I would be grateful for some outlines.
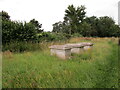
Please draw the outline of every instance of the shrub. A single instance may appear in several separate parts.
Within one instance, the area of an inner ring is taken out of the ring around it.
[[[39,37],[38,41],[45,41],[49,42],[50,41],[61,41],[66,40],[71,36],[61,33],[56,33],[46,32],[41,33],[43,34],[38,34],[38,39]]]
[[[78,33],[75,33],[71,36],[74,37],[84,37],[82,35]]]
[[[2,38],[3,42],[2,40],[3,44],[10,43],[12,41],[33,41],[37,39],[37,35],[36,37],[37,31],[35,30],[35,26],[34,25],[30,23],[26,23],[26,21],[24,24],[20,22],[13,22],[8,20],[4,20],[2,23]]]

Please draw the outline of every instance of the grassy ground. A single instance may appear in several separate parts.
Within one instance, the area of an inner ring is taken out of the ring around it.
[[[92,42],[95,44],[92,50],[87,51],[89,52],[84,52],[84,54],[77,55],[73,55],[73,58],[69,60],[62,60],[54,56],[51,56],[49,51],[46,47],[46,49],[42,51],[28,52],[14,54],[12,53],[7,53],[3,54],[3,71],[2,75],[3,79],[3,88],[38,88],[87,88],[117,88],[118,86],[118,51],[117,40],[105,38],[103,39],[99,38],[93,39],[95,38],[82,40],[79,38],[76,39],[72,39],[69,41],[70,43],[86,41],[88,42]]]

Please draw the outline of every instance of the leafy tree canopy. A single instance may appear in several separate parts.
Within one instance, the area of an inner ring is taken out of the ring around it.
[[[43,32],[43,29],[40,28],[42,28],[42,24],[40,24],[37,20],[33,19],[29,21],[31,22],[30,23],[34,25],[36,30],[37,30],[38,34],[39,33]]]
[[[8,13],[4,11],[3,11],[1,12],[0,13],[0,17],[2,17],[2,20],[10,20],[10,17]]]

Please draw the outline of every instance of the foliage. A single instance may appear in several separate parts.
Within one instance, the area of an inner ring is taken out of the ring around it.
[[[70,30],[69,25],[69,24],[64,21],[65,22],[58,21],[60,22],[55,22],[57,23],[53,24],[53,31],[51,32],[60,33],[65,33],[69,34],[69,28]]]
[[[115,22],[112,20],[113,19],[106,16],[104,17],[100,17],[99,20],[98,24],[98,28],[97,32],[98,32],[100,37],[103,37],[108,36],[109,38],[110,34],[109,35],[110,31],[111,33],[110,28]]]
[[[35,28],[38,33],[44,32],[42,31],[44,30],[40,28],[42,28],[42,24],[40,24],[37,20],[33,19],[29,21],[31,22],[30,23],[36,26],[35,27]]]
[[[113,36],[118,37],[120,37],[120,29],[119,25],[116,25],[114,24],[110,26],[110,30],[109,35],[113,37]]]
[[[66,33],[71,35],[75,33],[78,33],[79,28],[78,27],[81,23],[81,21],[82,23],[85,17],[85,12],[86,14],[85,9],[85,7],[83,6],[75,8],[73,5],[69,5],[67,9],[65,11],[64,21],[62,23],[61,21],[54,24],[53,25],[53,32],[59,32]]]
[[[95,16],[91,16],[93,17],[86,17],[84,21],[85,22],[91,26],[91,30],[93,30],[90,32],[93,32],[88,35],[94,36],[98,36],[99,35],[97,31],[98,27],[97,29],[98,25],[97,27],[99,20],[98,22],[99,19]]]
[[[34,25],[30,23],[26,23],[26,21],[23,25],[23,23],[10,21],[5,20],[5,21],[2,22],[2,38],[3,42],[2,40],[3,44],[8,43],[12,41],[32,41],[37,39],[36,35],[37,33],[36,29],[35,31],[35,26]]]
[[[85,7],[83,6],[75,8],[73,5],[69,5],[67,9],[65,11],[65,15],[64,19],[68,24],[69,22],[70,28],[69,34],[70,32],[70,34],[75,33],[79,32],[78,31],[78,27],[83,20],[84,20],[86,12],[85,11]]]
[[[92,33],[92,29],[91,25],[85,22],[83,22],[80,27],[80,31],[81,35],[85,36],[83,37],[89,36],[90,37]]]
[[[64,33],[72,35],[75,33],[81,34],[82,35],[86,37],[114,37],[112,36],[119,37],[120,35],[120,27],[117,25],[116,25],[114,21],[111,17],[105,16],[97,18],[96,16],[89,17],[85,17],[86,12],[85,11],[85,7],[83,6],[75,8],[73,5],[69,5],[67,9],[65,11],[64,21],[62,23],[61,21],[57,22],[54,24],[53,25],[53,32],[62,33]]]
[[[86,17],[85,14],[86,14],[84,6],[77,7],[77,8],[72,5],[69,5],[67,9],[65,11],[64,21],[62,22],[60,21],[53,24],[53,31],[51,32],[44,32],[42,28],[42,24],[40,24],[37,20],[33,19],[29,21],[31,22],[19,22],[10,20],[10,17],[8,13],[4,11],[0,12],[0,18],[3,17],[0,20],[1,23],[2,21],[2,36],[3,50],[6,50],[10,48],[4,49],[6,45],[6,44],[10,44],[14,42],[31,42],[38,43],[46,41],[46,42],[55,41],[61,41],[66,40],[72,37],[83,37],[81,36],[88,37],[120,37],[120,27],[117,25],[115,23],[113,19],[107,16],[101,17],[98,18],[94,16],[90,17]],[[15,51],[17,50],[13,50],[11,51]],[[24,48],[24,43],[23,46]],[[1,34],[1,30],[0,32]],[[24,50],[26,50],[25,48]]]
[[[93,27],[91,27],[92,29],[92,33],[88,33],[92,36],[105,37],[113,37],[111,36],[119,37],[120,33],[120,27],[117,25],[115,23],[113,19],[107,16],[100,17],[98,18],[94,16],[90,17],[88,17],[84,20]]]
[[[117,37],[119,37],[120,35],[120,28],[119,26],[115,24],[114,20],[111,18],[106,16],[98,18],[94,16],[90,17],[86,17],[83,21],[78,27],[77,25],[78,30],[77,28],[77,33],[83,35],[85,37],[92,37],[90,36],[95,37],[114,37],[112,36]],[[66,22],[59,22],[54,24],[53,25],[53,32],[61,33],[65,33],[68,34],[70,29],[70,25],[68,24],[63,24]],[[74,32],[75,33],[70,33],[72,34],[76,33]]]
[[[66,40],[70,37],[68,35],[60,33],[54,33],[48,32],[44,32],[38,35],[39,39],[39,41],[48,41],[46,42],[55,41],[61,41]]]
[[[7,12],[3,11],[1,12],[0,13],[0,17],[2,17],[2,20],[10,20],[10,17]]]
[[[84,37],[82,35],[78,33],[74,33],[71,37],[76,37],[74,38],[79,37]]]
[[[30,42],[28,41],[36,42],[38,38],[37,35],[37,33],[39,33],[43,32],[43,29],[41,29],[42,25],[43,24],[41,24],[36,20],[34,19],[32,20],[28,23],[24,22],[24,23],[22,22],[12,21],[11,22],[10,17],[7,12],[3,11],[1,13],[0,11],[0,16],[2,16],[2,40],[3,44],[6,44],[17,41],[18,43],[18,41],[22,42],[20,41],[25,41]]]

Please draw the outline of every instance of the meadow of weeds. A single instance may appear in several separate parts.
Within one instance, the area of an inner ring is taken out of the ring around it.
[[[16,53],[3,53],[2,68],[2,84],[3,88],[118,88],[118,61],[118,46],[117,39],[113,40],[110,38],[84,38],[86,39],[80,38],[75,38],[68,41],[69,43],[82,42],[92,42],[94,43],[94,47],[90,50],[79,55],[73,54],[71,59],[67,60],[62,60],[54,56],[51,56],[48,47],[51,43],[46,44],[43,44],[43,49],[41,50],[34,51],[30,52]],[[58,44],[56,43],[52,43],[53,44]]]

